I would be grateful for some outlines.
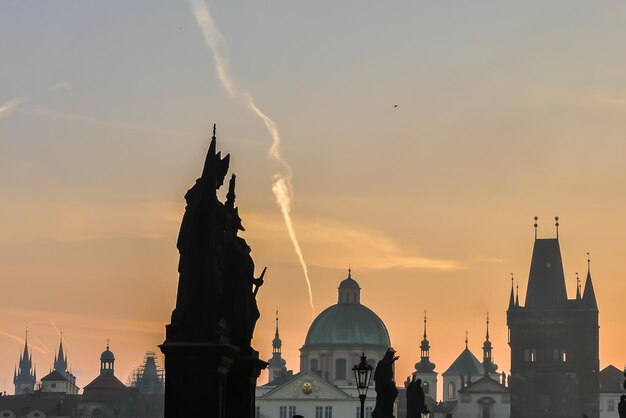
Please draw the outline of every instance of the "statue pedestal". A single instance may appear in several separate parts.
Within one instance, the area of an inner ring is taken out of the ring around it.
[[[229,344],[204,342],[165,342],[159,346],[164,355],[165,361],[165,418],[186,418],[198,416],[216,418],[235,417],[229,411],[231,406],[226,398],[229,373],[240,351],[237,347]]]
[[[241,354],[235,361],[230,370],[227,380],[226,403],[227,401],[227,415],[230,417],[255,418],[255,390],[260,371],[266,368],[268,364],[266,362],[259,359],[259,353],[254,350],[250,350],[250,352]]]

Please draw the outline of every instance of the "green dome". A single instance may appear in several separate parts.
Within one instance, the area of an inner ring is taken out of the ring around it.
[[[113,352],[109,350],[109,348],[107,345],[107,349],[103,352],[102,353],[100,359],[102,361],[111,361],[115,360],[115,358]]]
[[[319,314],[310,327],[305,340],[305,346],[330,345],[374,345],[387,347],[391,345],[388,332],[383,322],[373,311],[359,303],[339,303],[328,308]]]

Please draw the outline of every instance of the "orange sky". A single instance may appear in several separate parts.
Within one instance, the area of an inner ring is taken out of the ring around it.
[[[222,33],[231,76],[277,124],[283,139],[281,151],[293,170],[293,221],[310,274],[316,314],[336,301],[336,289],[350,265],[362,289],[362,302],[384,319],[399,357],[397,380],[410,373],[419,355],[423,311],[428,309],[431,356],[441,374],[464,347],[465,330],[469,330],[470,348],[480,358],[486,312],[490,312],[495,361],[508,373],[509,361],[505,324],[511,271],[520,282],[520,299],[524,298],[533,240],[532,217],[539,215],[539,236],[554,237],[553,216],[561,216],[560,236],[568,291],[573,298],[576,272],[586,274],[586,253],[591,251],[593,280],[600,308],[600,365],[624,366],[626,359],[619,344],[623,329],[624,263],[626,156],[626,61],[621,40],[626,36],[626,6],[557,1],[546,4],[494,5],[486,2],[448,7],[440,2],[415,2],[391,7],[348,1],[343,4],[210,4],[215,22]],[[39,378],[49,370],[59,338],[52,322],[63,330],[71,365],[82,388],[96,376],[107,336],[116,355],[116,375],[124,382],[148,350],[157,350],[175,301],[177,256],[175,242],[184,208],[183,195],[200,173],[212,122],[218,122],[218,148],[232,154],[231,170],[237,173],[238,203],[258,270],[267,265],[266,283],[257,296],[262,314],[253,343],[263,358],[270,358],[276,308],[281,311],[281,334],[287,366],[297,370],[299,351],[312,318],[304,278],[270,187],[277,163],[266,155],[272,139],[258,117],[225,90],[190,4],[141,2],[131,5],[116,1],[103,5],[9,5],[0,17],[0,37],[13,40],[0,46],[0,156],[0,376],[3,390],[13,394],[12,373],[21,349],[20,339],[28,327]]]

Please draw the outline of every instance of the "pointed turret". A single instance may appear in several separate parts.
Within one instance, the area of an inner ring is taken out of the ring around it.
[[[583,307],[594,310],[598,310],[598,307],[590,273],[590,258],[588,252],[588,268],[584,291],[582,298]]]
[[[34,386],[36,382],[36,371],[33,372],[32,356],[32,352],[29,353],[28,344],[28,333],[26,330],[26,333],[23,352],[20,355],[20,360],[17,369],[14,373],[15,395],[21,394],[32,393],[34,390]]]
[[[67,357],[64,353],[63,346],[63,337],[61,332],[60,338],[60,342],[59,346],[58,353],[55,357],[54,365],[53,366],[53,370],[57,371],[63,376],[68,369]]]
[[[508,310],[514,308],[516,304],[515,304],[514,285],[514,280],[513,273],[511,273],[511,289],[510,294]]]
[[[576,276],[576,300],[579,301],[581,300],[581,285],[579,277],[577,271]]]

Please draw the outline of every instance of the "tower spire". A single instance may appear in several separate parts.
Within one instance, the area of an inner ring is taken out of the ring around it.
[[[590,309],[597,310],[598,308],[594,289],[590,272],[590,253],[587,253],[587,260],[588,268],[587,275],[585,283],[585,286],[582,298],[584,306]]]
[[[511,275],[511,288],[509,302],[509,309],[513,308],[515,305],[514,286],[514,276],[512,272]]]
[[[492,353],[492,344],[489,338],[489,325],[490,321],[489,318],[489,314],[487,311],[486,320],[486,338],[483,344],[483,360],[484,376],[489,376],[490,373],[494,373],[497,369],[497,365],[493,364]]]
[[[535,216],[534,219],[534,232],[535,240],[537,239],[537,235],[538,221],[538,216]]]
[[[576,272],[576,300],[581,300],[581,285],[580,281],[579,274],[580,273]]]
[[[276,310],[276,323],[275,336],[272,342],[272,358],[267,362],[269,363],[268,368],[269,372],[268,379],[268,383],[280,378],[287,373],[286,366],[286,361],[282,357],[282,341],[279,336],[279,312],[280,311]]]
[[[465,333],[465,348],[468,349],[468,330],[466,330]]]

